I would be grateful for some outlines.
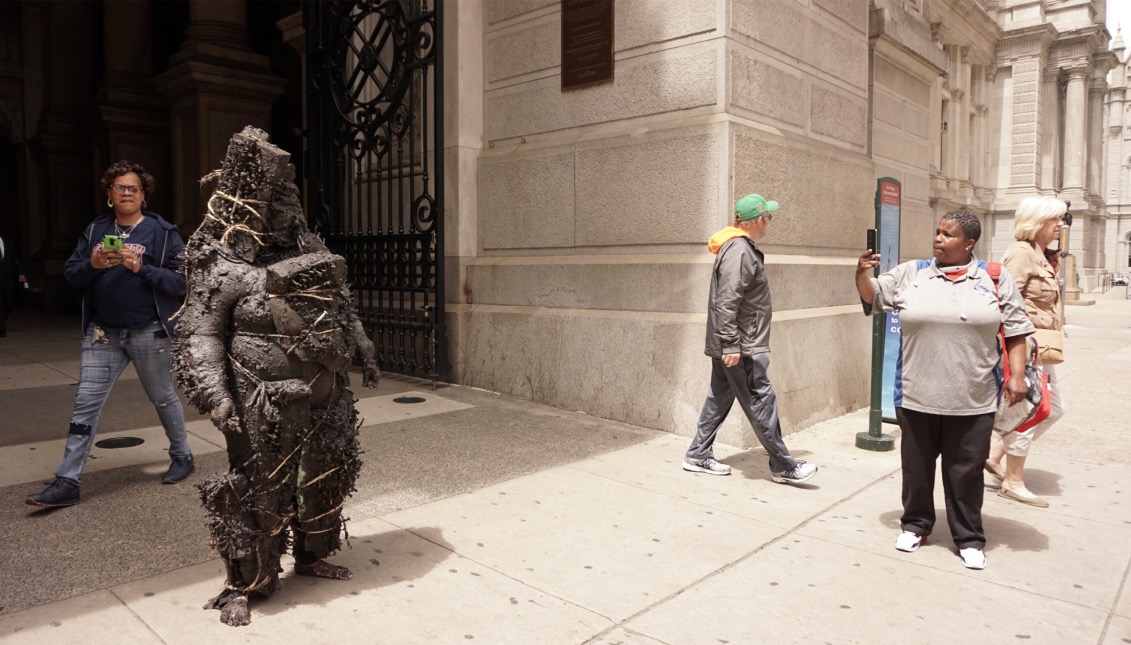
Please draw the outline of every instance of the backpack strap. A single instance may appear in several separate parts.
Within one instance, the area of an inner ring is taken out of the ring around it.
[[[986,270],[995,285],[995,291],[997,290],[1001,274],[1002,265],[998,262],[990,262],[986,264]]]

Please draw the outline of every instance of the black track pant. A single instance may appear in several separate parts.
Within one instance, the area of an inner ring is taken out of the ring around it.
[[[988,456],[994,413],[966,416],[950,416],[926,413],[896,407],[897,420],[902,431],[901,453],[902,459],[902,498],[904,510],[901,520],[902,529],[922,536],[932,532],[935,520],[933,489],[937,458],[942,456],[942,475],[948,522],[955,544],[960,548],[984,548],[985,540],[981,513],[984,489],[983,467]]]

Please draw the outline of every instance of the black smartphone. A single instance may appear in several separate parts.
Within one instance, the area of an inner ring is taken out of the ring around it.
[[[878,252],[878,240],[877,242],[878,232],[876,228],[869,228],[867,231],[867,248],[874,254]]]

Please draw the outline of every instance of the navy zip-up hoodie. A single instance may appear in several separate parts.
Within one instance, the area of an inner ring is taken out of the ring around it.
[[[142,211],[143,215],[154,220],[165,233],[160,247],[154,250],[153,254],[159,261],[155,264],[143,264],[137,273],[144,283],[152,288],[156,309],[165,330],[171,338],[175,338],[175,323],[172,318],[181,307],[186,293],[186,280],[179,270],[182,262],[183,242],[176,227],[154,212]],[[93,295],[88,287],[94,280],[100,270],[93,267],[90,261],[94,246],[107,234],[114,234],[114,213],[107,213],[92,221],[80,237],[74,251],[65,263],[64,275],[68,282],[82,293],[82,330],[84,334],[91,317]]]

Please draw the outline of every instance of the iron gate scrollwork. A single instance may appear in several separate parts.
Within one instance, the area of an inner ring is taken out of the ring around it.
[[[382,369],[426,376],[435,382],[448,371],[443,302],[443,128],[441,0],[310,0],[305,11],[308,46],[308,143],[306,171],[312,227],[322,235],[329,247],[346,258],[360,316],[374,342]]]

